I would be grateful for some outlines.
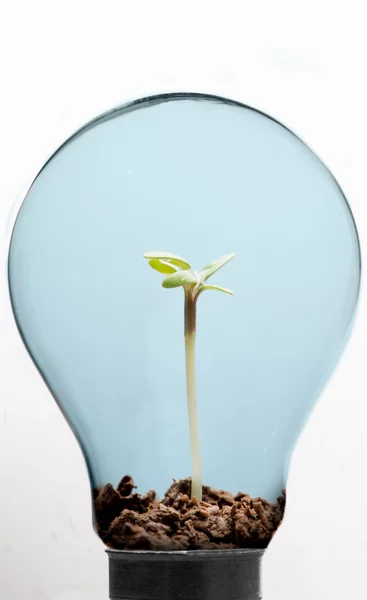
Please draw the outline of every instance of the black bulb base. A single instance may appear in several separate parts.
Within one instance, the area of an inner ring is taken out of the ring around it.
[[[155,551],[129,551],[108,549],[110,600],[196,600],[261,600],[261,564],[264,550],[258,549],[172,551],[161,552]]]

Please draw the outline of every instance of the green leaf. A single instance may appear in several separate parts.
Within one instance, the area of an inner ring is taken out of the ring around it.
[[[180,286],[193,284],[197,284],[197,279],[192,271],[184,270],[180,270],[173,274],[169,275],[163,280],[162,285],[165,288],[175,288]]]
[[[201,278],[205,281],[222,267],[227,263],[234,258],[235,254],[236,253],[232,253],[224,256],[214,261],[204,268],[200,273]]]
[[[144,258],[150,259],[154,259],[163,260],[178,267],[181,269],[191,269],[190,264],[184,259],[176,255],[170,253],[164,252],[150,252],[144,254]]]
[[[215,290],[223,292],[229,294],[233,296],[234,294],[234,293],[231,289],[213,285],[205,285],[201,287],[200,292],[207,290]]]
[[[148,262],[151,267],[157,271],[164,274],[171,274],[177,272],[177,269],[173,266],[166,262],[162,260],[156,259],[150,259]]]

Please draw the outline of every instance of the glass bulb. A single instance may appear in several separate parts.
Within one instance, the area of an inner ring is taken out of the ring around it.
[[[199,268],[221,255],[236,251],[236,258],[212,281],[235,289],[234,299],[218,293],[204,294],[199,300],[197,319],[197,393],[204,483],[235,493],[239,490],[274,502],[285,487],[291,453],[302,427],[343,350],[350,331],[359,292],[360,256],[357,232],[347,201],[332,175],[308,147],[284,126],[258,111],[226,99],[194,94],[172,94],[140,100],[106,113],[78,131],[45,164],[26,195],[15,224],[9,253],[9,283],[15,318],[26,347],[75,434],[87,461],[92,490],[111,482],[115,487],[125,473],[132,475],[142,493],[154,487],[161,496],[173,481],[190,475],[190,449],[186,401],[182,290],[164,290],[157,282],[157,274],[149,270],[142,256],[145,251],[166,250],[182,255]]]

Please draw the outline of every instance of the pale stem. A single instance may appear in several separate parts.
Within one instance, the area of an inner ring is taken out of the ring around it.
[[[192,483],[191,498],[195,497],[198,501],[202,501],[202,469],[198,417],[197,409],[196,388],[195,363],[196,306],[196,298],[194,298],[191,290],[185,289],[185,343],[186,365],[186,382],[188,409],[192,468]]]

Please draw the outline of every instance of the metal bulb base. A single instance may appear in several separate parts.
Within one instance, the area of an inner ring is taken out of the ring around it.
[[[261,563],[264,549],[206,550],[184,551],[132,551],[108,549],[109,563],[109,576],[110,600],[190,600],[261,600]]]

